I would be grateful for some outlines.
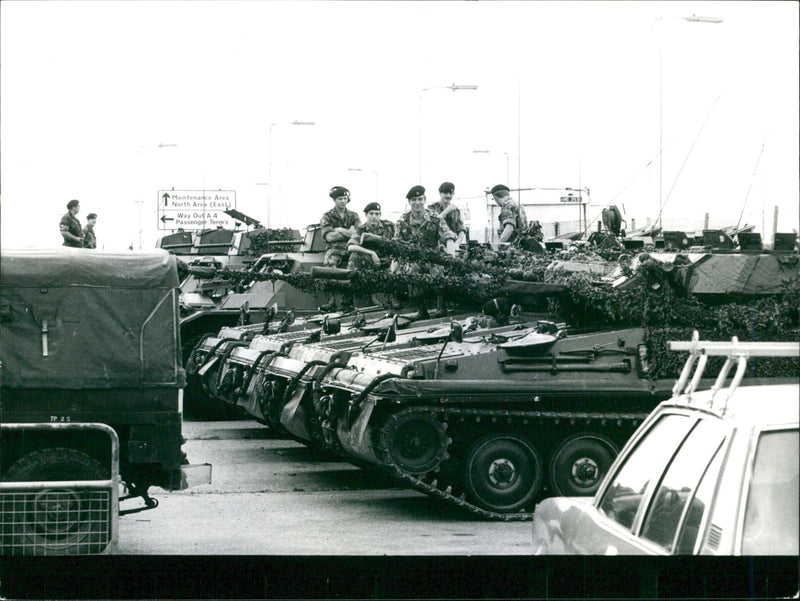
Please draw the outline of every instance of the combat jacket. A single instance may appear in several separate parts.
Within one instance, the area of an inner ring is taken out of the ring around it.
[[[395,235],[395,226],[391,221],[385,220],[380,220],[378,224],[374,227],[370,227],[367,223],[362,224],[357,227],[355,232],[348,242],[348,244],[355,244],[361,246],[361,237],[363,233],[368,233],[380,236],[388,240],[392,240]],[[381,249],[374,249],[377,254],[381,256],[383,252]]]
[[[466,231],[463,221],[461,217],[460,209],[456,208],[443,218],[451,231],[457,234],[463,231]],[[442,201],[437,201],[429,205],[428,209],[437,214],[441,213],[445,208],[441,202]]]
[[[69,233],[82,239],[83,233],[80,222],[73,214],[68,212],[61,218],[60,225],[60,232],[65,230]],[[79,241],[75,241],[64,238],[63,245],[64,246],[80,248],[83,246],[82,240]]]
[[[83,230],[84,241],[83,242],[83,247],[85,248],[96,249],[96,237],[93,230],[92,226],[87,224]]]
[[[421,223],[412,223],[412,215],[410,211],[404,214],[397,223],[395,239],[415,244],[425,249],[437,249],[448,240],[456,240],[456,235],[450,230],[445,221],[436,214],[426,209]]]
[[[524,208],[513,200],[509,198],[502,204],[499,217],[500,228],[498,234],[501,234],[507,224],[511,224],[514,228],[514,232],[507,242],[512,242],[518,238],[527,228],[528,222]]]
[[[361,240],[362,234],[368,233],[383,237],[388,240],[393,240],[395,233],[395,225],[390,221],[384,220],[380,220],[376,226],[370,227],[368,223],[361,224],[356,230],[355,234],[348,240],[348,245],[353,244],[363,247]],[[366,254],[359,252],[350,252],[348,264],[348,269],[355,269],[374,268],[375,266],[371,259]],[[382,260],[381,267],[388,267],[389,261],[384,250],[379,248],[373,249]]]
[[[335,228],[339,227],[347,229],[360,226],[360,218],[357,213],[346,209],[343,217],[335,208],[324,213],[320,220],[321,233],[324,239],[327,234]],[[345,239],[332,242],[327,242],[328,249],[335,248],[345,249],[350,239]]]

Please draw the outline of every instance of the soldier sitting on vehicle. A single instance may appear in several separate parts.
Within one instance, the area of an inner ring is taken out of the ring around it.
[[[323,258],[323,265],[327,267],[346,268],[348,259],[347,244],[361,222],[358,214],[346,208],[350,200],[350,191],[340,186],[334,186],[329,192],[329,196],[335,201],[335,207],[323,214],[320,220],[321,234],[327,243],[327,249]],[[354,302],[352,293],[342,294],[341,303],[341,310],[346,311],[352,311]],[[319,309],[323,311],[330,311],[335,310],[337,305],[335,298],[332,294],[328,302]]]
[[[411,188],[407,194],[411,210],[403,215],[397,224],[395,239],[416,245],[425,250],[439,252],[443,246],[448,255],[455,257],[456,249],[455,244],[456,234],[451,231],[443,219],[425,208],[425,190],[423,186],[418,185]],[[393,262],[391,270],[395,271],[399,268],[402,273],[439,276],[445,275],[443,266],[427,263],[422,265],[405,260],[401,262]],[[415,317],[419,319],[425,319],[430,316],[427,310],[427,302],[423,291],[415,287],[410,291],[411,297],[417,297],[419,305],[419,311]],[[437,308],[435,316],[440,316],[444,314],[444,293],[440,290],[437,296]]]
[[[466,228],[462,219],[460,210],[452,201],[455,187],[453,183],[449,182],[444,182],[439,186],[440,200],[429,205],[428,209],[432,211],[445,220],[448,226],[457,236],[456,244],[460,246],[466,244]]]
[[[395,225],[390,221],[381,219],[381,208],[378,202],[370,202],[365,208],[366,223],[359,225],[348,243],[347,249],[350,255],[347,268],[354,270],[377,269],[387,269],[390,265],[391,261],[381,249],[373,250],[364,247],[364,234],[369,234],[390,240],[394,238],[395,232]],[[388,305],[396,309],[400,307],[393,294],[388,301],[383,304],[374,293],[369,296],[372,305]]]

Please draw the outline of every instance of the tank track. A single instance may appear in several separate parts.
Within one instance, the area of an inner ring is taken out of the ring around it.
[[[556,426],[565,422],[572,426],[581,423],[587,425],[599,423],[604,426],[615,424],[619,426],[627,424],[634,428],[647,417],[648,413],[609,413],[495,410],[464,408],[448,408],[428,406],[409,409],[413,411],[441,416],[446,431],[450,421],[469,422],[479,424],[488,420],[489,423],[504,423],[508,425],[527,425],[533,423],[543,426]],[[454,494],[451,485],[442,486],[437,477],[438,468],[420,476],[407,473],[391,459],[391,454],[383,446],[388,420],[386,425],[382,426],[377,445],[387,462],[384,466],[385,470],[401,484],[464,510],[483,519],[508,522],[513,521],[528,521],[532,519],[534,509],[512,513],[501,513],[488,510],[468,502],[465,493]],[[448,437],[448,444],[453,441]]]

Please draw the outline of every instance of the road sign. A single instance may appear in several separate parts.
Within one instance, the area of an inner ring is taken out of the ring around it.
[[[159,230],[175,230],[180,228],[186,231],[207,229],[219,227],[234,229],[234,220],[223,211],[236,208],[236,192],[223,190],[159,190],[157,198],[157,225]]]

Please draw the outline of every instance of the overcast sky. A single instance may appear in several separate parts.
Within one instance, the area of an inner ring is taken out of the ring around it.
[[[96,211],[99,246],[113,250],[138,247],[141,218],[143,248],[151,248],[159,234],[159,189],[235,191],[237,209],[272,225],[303,228],[332,206],[327,191],[336,184],[350,188],[357,212],[377,197],[388,214],[404,210],[406,190],[421,182],[434,200],[439,182],[452,180],[476,230],[486,224],[483,189],[502,182],[520,188],[588,188],[594,207],[616,204],[640,226],[663,210],[664,224],[699,229],[707,212],[713,227],[750,222],[769,239],[776,205],[780,232],[798,228],[798,113],[798,2],[191,2],[187,1],[1,2],[0,7],[0,160],[2,246],[59,246],[58,221],[71,197],[81,200],[81,217]],[[724,19],[721,23],[684,19],[692,15]],[[473,90],[448,90],[452,84],[478,86]]]

